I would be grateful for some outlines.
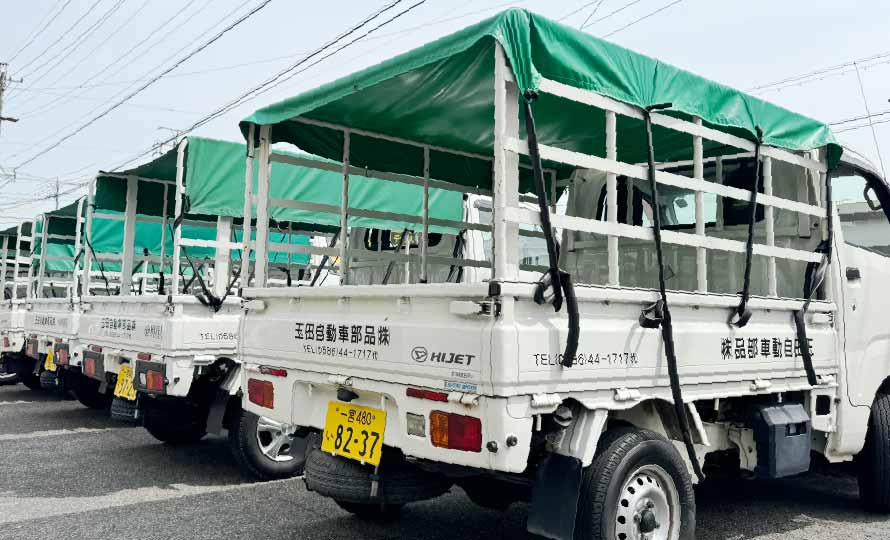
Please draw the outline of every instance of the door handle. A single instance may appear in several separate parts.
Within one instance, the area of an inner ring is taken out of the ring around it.
[[[858,267],[847,266],[846,269],[846,277],[848,281],[861,280],[861,273]]]

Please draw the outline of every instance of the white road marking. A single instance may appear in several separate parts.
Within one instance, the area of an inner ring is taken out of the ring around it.
[[[0,442],[12,440],[16,441],[26,439],[41,438],[75,434],[94,433],[115,430],[121,428],[75,428],[73,429],[64,429],[37,431],[25,433],[5,434],[0,434]]]
[[[19,400],[15,401],[0,401],[0,406],[7,405],[28,404],[35,403],[32,401],[28,401]]]
[[[230,485],[204,486],[195,486],[184,484],[171,484],[166,487],[148,487],[128,489],[97,496],[77,497],[27,497],[8,492],[0,493],[0,523],[12,523],[35,519],[71,514],[89,512],[151,502],[156,502],[203,494],[224,492],[270,484],[266,483],[246,483]]]

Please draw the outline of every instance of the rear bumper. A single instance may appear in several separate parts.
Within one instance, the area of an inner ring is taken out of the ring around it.
[[[288,369],[286,376],[261,374],[258,364],[245,363],[242,367],[242,387],[246,389],[249,378],[272,382],[274,389],[274,407],[270,409],[253,403],[245,392],[243,407],[251,412],[284,423],[323,430],[329,402],[337,401],[337,389],[346,386],[359,396],[350,403],[385,410],[387,414],[384,445],[401,449],[406,456],[440,463],[513,473],[526,471],[533,428],[533,417],[528,396],[507,398],[464,395],[464,402],[459,402],[460,394],[451,394],[448,403],[406,396],[407,385],[354,378],[340,381],[326,374]],[[433,410],[479,418],[482,426],[482,447],[480,452],[465,451],[435,447],[430,440],[430,414]],[[424,418],[424,436],[408,434],[408,414]]]

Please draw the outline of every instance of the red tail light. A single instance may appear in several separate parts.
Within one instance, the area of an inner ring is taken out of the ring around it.
[[[161,392],[165,390],[165,377],[161,372],[154,370],[147,370],[145,373],[145,385],[148,390],[152,391]]]
[[[260,373],[267,375],[281,377],[287,377],[287,372],[285,369],[269,367],[270,366],[261,366],[259,369]]]
[[[64,365],[68,364],[68,349],[59,349],[56,354],[57,358],[55,360],[57,364]]]
[[[141,353],[137,353],[137,359],[143,361],[150,361],[151,359],[151,354],[149,353],[139,352]]]
[[[8,347],[10,346],[10,342],[8,337],[4,337],[3,340],[3,345],[4,347]]]
[[[95,376],[96,372],[95,363],[95,359],[87,357],[85,357],[83,363],[83,370],[86,375],[91,376]]]
[[[431,411],[430,416],[430,432],[432,444],[437,447],[466,451],[480,452],[482,443],[481,420],[477,418],[440,411]]]
[[[254,379],[248,379],[248,395],[250,402],[263,407],[271,409],[274,408],[274,387],[271,382]]]
[[[438,392],[429,390],[413,388],[406,388],[406,396],[440,402],[448,402],[448,393]]]

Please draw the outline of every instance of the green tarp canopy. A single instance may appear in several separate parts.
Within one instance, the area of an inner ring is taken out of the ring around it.
[[[186,213],[197,219],[219,216],[242,218],[244,211],[244,184],[246,169],[246,148],[244,144],[189,136],[185,150],[185,169]],[[289,164],[273,163],[270,184],[270,197],[313,203],[340,206],[342,199],[342,173]],[[422,187],[351,175],[349,197],[350,207],[419,216],[422,212]],[[270,217],[280,224],[291,223],[314,230],[318,226],[329,228],[340,226],[340,214],[273,207]],[[100,173],[95,198],[97,209],[121,212],[125,210],[126,181]],[[176,179],[177,150],[172,150],[153,161],[130,170],[114,173],[123,176],[129,175],[171,181]],[[462,197],[460,193],[435,189],[430,189],[430,217],[458,221],[462,219]],[[161,184],[140,181],[136,213],[157,216],[163,214],[164,189]],[[350,216],[350,226],[399,230],[417,228],[416,224],[402,221]],[[173,186],[168,188],[167,215],[174,216]],[[332,162],[304,155],[298,157],[326,163]],[[456,232],[431,226],[433,232]]]
[[[10,260],[15,258],[15,249],[18,231],[17,226],[13,226],[4,230],[0,231],[0,251],[5,244],[7,251],[6,259]],[[24,222],[23,229],[26,224],[30,230],[31,222]],[[28,235],[28,232],[23,233]],[[1,251],[0,255],[2,255]]]
[[[38,269],[42,250],[42,235],[45,226],[50,235],[66,236],[71,238],[47,238],[47,254],[50,258],[45,261],[45,269],[49,272],[72,272],[74,268],[74,260],[75,255],[74,247],[76,235],[78,200],[66,206],[45,213],[37,218],[34,225],[35,236],[34,241],[34,248],[32,254],[32,266]],[[54,257],[63,257],[68,260],[55,260]],[[86,209],[85,203],[82,208],[83,213]]]
[[[271,142],[288,142],[312,154],[340,160],[343,140],[340,130],[291,121],[297,116],[406,139],[435,146],[493,156],[494,52],[496,42],[502,45],[521,91],[537,89],[542,78],[595,92],[639,108],[669,102],[673,107],[664,113],[688,119],[696,115],[707,126],[754,141],[756,126],[762,128],[764,144],[796,151],[827,147],[830,167],[838,162],[842,150],[825,124],[529,12],[514,8],[419,48],[297,96],[258,110],[239,124],[246,138],[250,124],[271,125]],[[533,106],[538,137],[545,144],[605,157],[605,116],[584,105],[542,93]],[[418,175],[422,169],[422,149],[413,146],[352,134],[350,140],[350,161],[353,166]],[[430,161],[431,177],[465,185],[490,188],[491,162],[432,151]],[[647,147],[643,122],[618,115],[619,160],[632,163],[645,162]],[[654,132],[657,161],[692,160],[692,137],[655,126]],[[705,140],[705,155],[727,154],[725,146]],[[523,170],[520,189],[529,190],[528,174]]]

